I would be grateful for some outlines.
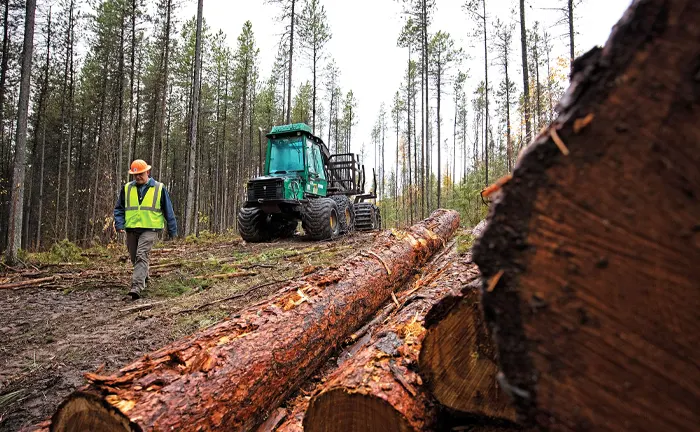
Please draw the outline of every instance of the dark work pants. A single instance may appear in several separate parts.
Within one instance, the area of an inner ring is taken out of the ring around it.
[[[145,281],[148,276],[149,262],[149,256],[152,248],[158,235],[158,231],[145,231],[141,232],[127,232],[126,239],[127,247],[129,251],[132,264],[134,265],[131,288],[131,291],[139,293],[145,288]]]

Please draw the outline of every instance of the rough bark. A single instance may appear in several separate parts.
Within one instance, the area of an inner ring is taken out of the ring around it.
[[[427,311],[444,297],[455,293],[459,286],[477,278],[479,273],[475,265],[470,265],[467,258],[455,262],[453,257],[425,279],[415,290],[407,292],[402,302],[407,304],[374,332],[369,343],[345,361],[339,369],[330,376],[320,392],[312,398],[304,420],[304,431],[412,431],[435,430],[437,426],[437,409],[415,369],[425,331],[424,323]]]
[[[13,264],[17,261],[19,249],[21,245],[25,181],[26,171],[26,153],[27,131],[29,98],[31,89],[30,84],[33,50],[34,24],[35,20],[36,0],[27,0],[26,8],[21,74],[16,133],[16,142],[13,174],[11,188],[11,196],[9,217],[10,223],[8,229],[8,243],[6,253],[7,262]]]
[[[433,306],[426,324],[427,332],[422,344],[419,362],[420,373],[431,392],[441,404],[453,410],[474,415],[480,415],[512,421],[516,421],[515,410],[511,407],[509,397],[500,389],[496,378],[498,371],[495,354],[483,317],[480,305],[480,295],[477,283],[464,286],[458,295],[449,296]]]
[[[525,0],[520,0],[520,19],[521,41],[522,72],[523,78],[523,97],[524,119],[526,133],[523,145],[527,145],[530,141],[532,136],[531,133],[530,106],[530,97],[529,82],[527,60],[527,37],[525,11]]]
[[[371,249],[372,253],[359,253],[339,267],[301,278],[289,283],[277,296],[230,319],[148,355],[122,369],[114,376],[86,375],[90,384],[65,400],[53,417],[53,430],[68,430],[80,426],[81,414],[76,414],[81,407],[92,418],[110,420],[115,412],[122,425],[132,422],[144,430],[250,430],[267,416],[328,358],[337,346],[389,299],[395,287],[405,282],[421,264],[442,247],[458,226],[460,216],[454,211],[438,210],[429,218],[405,231],[385,232],[378,237]],[[124,426],[115,426],[114,430],[129,430]],[[87,404],[92,399],[100,402]]]
[[[192,234],[194,229],[196,213],[195,212],[195,172],[197,153],[199,103],[201,76],[201,70],[202,24],[203,0],[198,0],[197,26],[195,48],[195,60],[193,86],[193,91],[189,132],[189,142],[190,144],[188,162],[186,211],[185,220],[185,236]]]
[[[512,180],[504,186],[502,195],[492,207],[489,225],[474,251],[486,285],[482,300],[486,318],[496,337],[503,382],[514,398],[519,417],[526,424],[554,430],[581,430],[692,431],[700,424],[700,352],[699,335],[700,225],[696,217],[700,212],[700,129],[697,122],[700,105],[700,26],[700,2],[688,0],[636,0],[618,24],[604,48],[591,51],[573,63],[571,86],[559,105],[560,116],[521,157]]]

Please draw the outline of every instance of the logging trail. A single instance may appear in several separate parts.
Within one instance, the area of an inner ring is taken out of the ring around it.
[[[68,262],[30,256],[23,268],[0,268],[0,431],[20,429],[50,417],[61,399],[86,382],[82,374],[102,368],[106,373],[173,341],[216,323],[249,305],[260,301],[277,292],[283,281],[338,264],[371,244],[377,233],[355,233],[332,242],[310,242],[300,238],[261,244],[246,244],[236,238],[210,238],[194,242],[185,240],[158,245],[151,254],[151,278],[144,298],[133,302],[124,300],[131,276],[131,265],[126,258],[126,249],[121,245],[89,252],[80,252]]]

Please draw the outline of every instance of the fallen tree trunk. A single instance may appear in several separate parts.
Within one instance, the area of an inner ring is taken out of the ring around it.
[[[700,173],[700,4],[697,0],[636,0],[615,28],[604,49],[591,51],[573,63],[572,84],[560,104],[558,120],[523,153],[512,177],[491,209],[488,227],[475,248],[475,259],[484,275],[483,307],[496,339],[501,369],[522,421],[543,429],[614,431],[695,431],[700,423],[700,320],[697,315],[700,308]]]
[[[424,322],[427,311],[442,298],[457,291],[460,286],[478,277],[476,266],[468,263],[468,258],[459,258],[454,252],[442,267],[434,270],[431,282],[411,293],[397,313],[375,331],[368,344],[347,360],[328,379],[319,393],[312,397],[303,422],[304,430],[308,432],[323,431],[375,431],[380,432],[433,430],[437,428],[437,408],[424,387],[416,369],[422,339],[425,333]]]
[[[480,304],[479,279],[462,288],[459,294],[446,297],[433,306],[426,319],[426,334],[422,344],[419,360],[419,371],[430,391],[441,404],[453,410],[465,413],[498,418],[516,422],[516,415],[508,397],[499,386],[497,380],[498,367],[490,336],[484,322]]]
[[[114,376],[87,374],[89,385],[64,400],[52,419],[52,431],[68,431],[103,426],[108,430],[127,430],[131,427],[146,430],[250,430],[258,424],[327,359],[337,346],[389,299],[394,289],[405,281],[455,233],[460,217],[455,211],[438,210],[427,219],[405,231],[386,232],[377,237],[368,256],[356,255],[336,268],[303,277],[289,283],[282,293],[270,300],[242,313],[239,317],[228,320],[146,356],[122,369]]]

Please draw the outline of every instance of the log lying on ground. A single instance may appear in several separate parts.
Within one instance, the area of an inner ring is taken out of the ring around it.
[[[437,409],[416,371],[418,356],[425,331],[423,324],[426,312],[436,303],[447,295],[457,292],[460,286],[478,277],[476,266],[468,263],[469,259],[464,257],[455,262],[458,256],[454,253],[449,261],[441,268],[435,269],[434,280],[408,296],[404,305],[384,324],[375,331],[369,343],[341,365],[339,369],[328,378],[321,391],[312,398],[303,421],[304,430],[308,432],[323,431],[375,431],[379,432],[432,430],[437,427]]]
[[[388,231],[378,236],[368,253],[351,257],[336,268],[303,277],[289,283],[282,294],[242,313],[239,317],[223,322],[146,356],[122,369],[114,376],[87,375],[89,386],[67,397],[52,418],[52,431],[81,430],[84,421],[91,421],[90,427],[100,424],[107,430],[127,430],[131,427],[147,430],[251,430],[287,397],[328,358],[335,348],[389,299],[394,288],[407,280],[419,266],[444,245],[458,227],[459,216],[455,211],[438,210],[427,219],[405,231]]]
[[[421,349],[419,360],[419,371],[426,385],[441,404],[453,410],[465,413],[498,418],[516,422],[516,414],[510,400],[497,383],[498,368],[494,349],[486,326],[484,322],[480,304],[479,279],[461,288],[459,295],[450,295],[433,306],[424,325],[427,330]]]
[[[522,421],[544,429],[614,431],[692,431],[700,426],[700,289],[700,170],[700,3],[696,0],[636,0],[615,28],[604,49],[591,51],[574,63],[571,86],[560,104],[560,117],[523,154],[500,199],[493,206],[488,227],[474,250],[487,287],[499,273],[503,276],[482,295],[485,314],[495,336],[501,369]]]

